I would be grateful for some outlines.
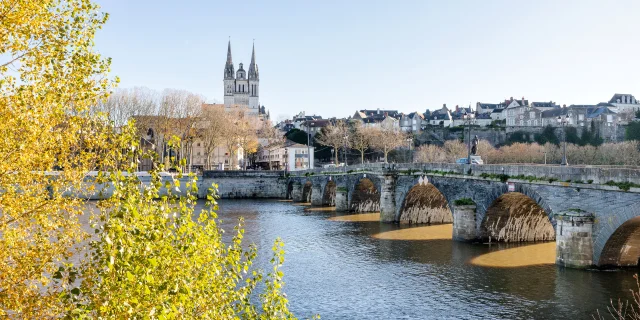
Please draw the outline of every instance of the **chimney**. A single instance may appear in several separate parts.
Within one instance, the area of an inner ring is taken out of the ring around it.
[[[443,108],[446,108],[446,104],[443,104]]]
[[[377,112],[377,114],[380,114],[380,109],[378,107]]]
[[[513,101],[513,97],[510,97],[510,101]]]
[[[563,104],[563,108],[566,108],[566,104]]]
[[[459,112],[459,107],[460,106],[456,105],[455,110],[457,112]]]

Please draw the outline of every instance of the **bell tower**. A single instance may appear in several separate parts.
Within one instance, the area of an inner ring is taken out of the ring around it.
[[[259,113],[260,104],[259,101],[259,74],[258,67],[256,63],[255,50],[255,43],[252,48],[252,53],[251,60],[248,72],[249,88],[249,108],[252,113]]]
[[[229,39],[228,47],[227,58],[224,71],[224,104],[226,109],[232,107],[235,103],[234,99],[235,81],[235,75],[232,57],[230,41]]]

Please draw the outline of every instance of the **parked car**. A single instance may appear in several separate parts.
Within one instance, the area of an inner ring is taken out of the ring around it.
[[[483,163],[483,161],[480,156],[471,156],[471,164],[474,165],[482,165]],[[468,158],[460,158],[456,160],[457,165],[458,164],[468,164]]]

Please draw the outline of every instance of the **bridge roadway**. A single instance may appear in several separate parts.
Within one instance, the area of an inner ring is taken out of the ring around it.
[[[638,266],[640,257],[640,187],[640,168],[588,166],[494,165],[473,166],[445,163],[431,164],[369,164],[335,168],[290,172],[286,177],[286,197],[298,202],[307,202],[319,206],[336,206],[336,211],[351,212],[380,212],[381,222],[426,223],[434,224],[453,223],[453,240],[475,242],[503,241],[507,242],[556,241],[556,264],[572,268]]]

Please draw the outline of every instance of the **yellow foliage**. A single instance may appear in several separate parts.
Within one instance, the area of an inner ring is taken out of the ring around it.
[[[91,50],[94,33],[106,20],[106,15],[99,13],[97,6],[86,0],[51,1],[35,0],[0,0],[0,138],[0,254],[0,316],[36,319],[58,315],[64,306],[57,301],[57,293],[65,289],[66,285],[63,281],[51,281],[51,276],[73,256],[73,245],[85,238],[77,219],[83,204],[78,200],[62,197],[64,193],[80,183],[87,171],[116,166],[122,160],[110,150],[123,140],[112,138],[114,133],[99,117],[89,118],[84,116],[90,104],[106,95],[112,82],[105,77],[110,63]],[[57,174],[44,174],[62,168]]]
[[[170,196],[157,200],[160,183],[158,172],[154,172],[154,183],[142,193],[138,179],[132,173],[141,157],[133,123],[117,128],[105,116],[89,112],[89,107],[106,98],[114,82],[108,79],[109,60],[93,52],[93,36],[107,18],[91,0],[2,0],[0,4],[0,60],[0,92],[0,318],[30,319],[95,317],[119,319],[126,318],[242,318],[253,319],[292,318],[282,291],[280,266],[283,262],[281,241],[274,246],[273,270],[266,276],[250,268],[255,249],[244,250],[241,245],[243,231],[240,226],[232,243],[228,246],[222,242],[212,206],[195,220],[193,209],[194,198]],[[86,203],[71,196],[80,189],[89,171],[99,171],[98,180],[115,186],[115,196],[98,204],[99,212],[94,218],[91,233],[86,232],[78,219],[85,214]],[[188,188],[193,193],[198,192],[194,184],[181,185],[178,179],[165,186],[170,190]],[[266,287],[259,296],[260,306],[253,304],[254,288],[261,281]]]

